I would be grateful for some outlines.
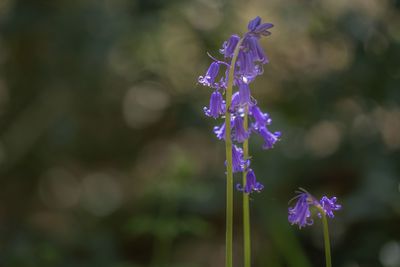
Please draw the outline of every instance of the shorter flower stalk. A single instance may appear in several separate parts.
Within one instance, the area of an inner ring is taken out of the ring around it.
[[[325,252],[326,263],[326,267],[331,267],[331,255],[329,233],[327,217],[334,218],[333,211],[341,210],[341,205],[336,204],[337,198],[335,197],[330,198],[323,196],[319,201],[313,196],[303,189],[299,189],[301,190],[296,192],[299,194],[291,200],[298,199],[294,207],[289,207],[288,212],[288,219],[291,224],[297,224],[300,229],[308,225],[312,225],[313,221],[311,215],[310,207],[315,207],[318,211],[318,217],[322,218]]]

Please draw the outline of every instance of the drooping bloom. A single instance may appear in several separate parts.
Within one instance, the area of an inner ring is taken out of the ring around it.
[[[218,90],[217,90],[213,92],[210,98],[210,102],[209,107],[210,108],[204,107],[204,111],[207,116],[212,117],[216,119],[217,118],[225,113],[225,103],[221,94]]]
[[[244,129],[243,122],[243,118],[240,116],[235,116],[234,121],[233,119],[232,135],[232,139],[237,142],[240,143],[242,143],[249,138],[250,134],[250,131]]]
[[[253,105],[251,106],[250,107],[250,115],[253,117],[254,121],[253,126],[252,124],[253,129],[257,130],[261,128],[267,126],[265,125],[270,125],[272,121],[268,113],[263,113],[257,105]]]
[[[261,135],[264,140],[263,149],[269,149],[273,148],[274,144],[278,141],[281,134],[280,132],[273,132],[275,133],[270,132],[265,126],[258,129],[258,133]]]
[[[198,80],[202,85],[210,87],[215,87],[215,80],[218,75],[219,71],[219,63],[217,62],[212,62],[207,71],[205,76],[200,76]]]
[[[288,212],[288,220],[292,225],[297,224],[301,228],[314,223],[311,217],[310,207],[315,206],[320,212],[324,212],[329,218],[334,218],[333,210],[334,211],[341,209],[341,205],[336,204],[337,198],[333,197],[330,199],[324,195],[320,201],[304,190],[303,190],[294,198],[298,200],[297,201],[294,207],[289,207]],[[322,217],[320,213],[318,213],[318,217]]]
[[[239,103],[242,105],[251,104],[251,98],[249,85],[243,81],[238,81],[239,93]]]
[[[233,172],[242,172],[249,164],[249,160],[244,160],[243,154],[243,150],[235,145],[233,145],[232,148],[232,158]]]
[[[309,207],[309,203],[310,201],[308,193],[303,192],[297,196],[297,201],[296,205],[288,210],[289,216],[288,214],[288,219],[291,224],[297,224],[300,228],[304,227],[308,225],[313,225],[313,220],[309,217],[311,217],[311,213]]]
[[[219,126],[215,126],[213,130],[215,134],[219,140],[225,140],[225,121],[223,124]]]
[[[223,47],[220,49],[220,53],[224,55],[226,59],[227,58],[231,58],[233,55],[233,54],[238,42],[239,42],[240,38],[238,35],[232,35],[228,40],[223,43]]]
[[[249,168],[247,171],[246,178],[246,184],[244,188],[239,184],[236,185],[237,190],[242,191],[247,194],[249,194],[253,192],[260,192],[264,187],[263,185],[256,180],[256,177],[253,170]]]

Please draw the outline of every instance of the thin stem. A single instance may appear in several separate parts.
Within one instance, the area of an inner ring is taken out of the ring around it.
[[[331,259],[330,240],[329,235],[328,223],[327,219],[326,214],[322,207],[318,207],[317,205],[317,208],[319,211],[322,217],[323,227],[324,243],[325,249],[326,267],[330,267],[332,266]]]
[[[242,38],[238,43],[236,47],[230,64],[228,80],[226,91],[226,102],[225,125],[225,136],[226,154],[227,168],[226,175],[227,173],[226,194],[226,255],[225,267],[233,267],[233,183],[232,160],[232,151],[231,128],[231,117],[229,111],[231,103],[232,95],[233,82],[234,78],[234,73],[236,62],[237,57],[239,52],[242,41]]]
[[[251,267],[251,245],[250,224],[250,220],[249,199],[249,195],[243,192],[243,217],[244,251],[244,267]],[[245,161],[249,158],[249,150],[248,139],[246,139],[243,144],[243,155]],[[244,128],[247,132],[248,128],[248,107],[246,107],[244,117]],[[243,189],[246,185],[246,177],[247,171],[243,171]]]
[[[322,214],[323,227],[324,239],[325,249],[326,263],[326,267],[330,267],[332,266],[331,261],[330,242],[329,235],[328,223],[327,220],[325,213]]]

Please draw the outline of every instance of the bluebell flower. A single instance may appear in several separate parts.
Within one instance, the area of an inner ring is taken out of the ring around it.
[[[243,81],[238,80],[239,94],[239,103],[242,105],[251,104],[251,97],[249,85]]]
[[[225,56],[225,58],[230,58],[233,56],[234,52],[235,49],[240,39],[241,38],[237,35],[233,35],[228,39],[229,40],[224,42],[222,47],[219,52]]]
[[[210,117],[217,118],[225,113],[225,102],[221,94],[218,90],[216,90],[211,94],[209,108],[205,107],[204,106],[204,111],[206,115]]]
[[[250,105],[249,113],[252,117],[254,120],[254,124],[253,122],[252,127],[256,130],[266,126],[266,125],[270,125],[272,121],[268,113],[263,113],[257,105],[252,105],[251,107]]]
[[[240,143],[242,143],[249,138],[250,134],[250,131],[246,131],[244,128],[243,123],[243,118],[240,116],[235,116],[233,121],[232,134],[232,139],[237,142]]]
[[[333,210],[334,211],[341,209],[341,205],[337,204],[336,205],[337,199],[336,197],[332,197],[331,199],[327,198],[329,197],[323,196],[319,202],[322,208],[325,212],[328,217],[333,218],[334,218]]]
[[[288,212],[288,220],[292,225],[297,224],[301,228],[313,224],[313,219],[312,221],[311,216],[310,207],[312,206],[316,207],[319,211],[323,212],[330,218],[334,218],[333,211],[340,210],[341,205],[336,204],[337,198],[333,197],[330,199],[325,196],[322,197],[320,201],[319,201],[314,197],[303,189],[299,193],[294,199],[297,199],[297,204],[293,207],[289,207]],[[318,217],[322,217],[320,213],[318,213]]]
[[[296,205],[293,207],[289,207],[288,212],[288,220],[293,226],[293,224],[297,224],[300,228],[313,224],[313,220],[311,218],[311,213],[309,208],[310,204],[310,203],[314,203],[312,198],[308,193],[304,192],[303,192],[296,196],[297,200]]]
[[[223,124],[219,126],[215,126],[213,130],[213,131],[219,140],[225,140],[225,121]]]
[[[256,64],[254,59],[252,55],[248,51],[240,50],[236,63],[238,67],[236,74],[238,74],[245,77],[250,80],[252,80],[258,75],[262,73],[262,68],[261,68],[257,65]]]
[[[253,170],[251,169],[247,169],[246,178],[246,184],[243,189],[242,184],[237,184],[236,187],[236,189],[243,192],[247,194],[249,194],[253,192],[260,192],[264,187],[263,185],[256,180],[256,177]]]
[[[263,64],[265,64],[269,62],[269,61],[263,49],[259,43],[259,38],[258,38],[254,36],[248,36],[245,41],[246,41],[245,44],[247,46],[248,50],[251,55],[253,60],[256,61],[260,62]]]
[[[265,23],[261,24],[261,19],[258,15],[257,17],[250,21],[248,25],[249,34],[250,33],[251,33],[259,35],[264,35],[266,36],[272,34],[268,31],[266,31],[274,26],[270,23]]]
[[[261,18],[258,16],[252,20],[248,23],[248,28],[249,32],[251,32],[255,30],[261,23]]]
[[[235,145],[233,145],[232,148],[232,158],[233,172],[241,172],[249,165],[250,161],[243,158],[243,150]]]
[[[264,126],[265,127],[262,127],[257,130],[264,140],[263,149],[269,149],[273,148],[274,144],[278,141],[281,135],[280,131],[279,133],[278,131],[273,133],[271,132]]]
[[[202,76],[200,76],[198,80],[202,85],[210,87],[215,87],[215,80],[219,73],[219,63],[217,62],[213,62],[209,67],[204,77]]]
[[[229,109],[230,112],[233,113],[239,108],[240,104],[240,97],[239,92],[235,92],[234,94],[233,92],[232,98],[231,105]]]

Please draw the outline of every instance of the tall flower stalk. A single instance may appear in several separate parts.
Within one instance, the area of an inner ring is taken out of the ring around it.
[[[232,151],[231,128],[231,118],[228,107],[226,108],[225,115],[225,137],[226,159],[227,174],[226,193],[226,254],[225,252],[226,260],[226,267],[233,267],[233,186]],[[229,71],[228,81],[226,91],[226,103],[227,107],[231,106],[232,93],[234,74],[235,65],[242,41],[242,38],[237,44],[234,51],[230,66]]]
[[[263,65],[269,62],[267,57],[259,43],[260,38],[271,34],[268,30],[274,26],[270,23],[261,23],[261,18],[257,17],[249,22],[247,31],[242,38],[235,34],[230,37],[223,45],[220,51],[224,58],[219,60],[209,54],[213,60],[205,75],[199,77],[199,83],[214,90],[211,95],[209,107],[204,108],[205,116],[216,118],[224,118],[225,122],[221,125],[214,127],[214,132],[217,138],[225,141],[226,153],[226,174],[227,178],[226,199],[226,267],[233,266],[232,258],[233,238],[233,173],[242,172],[242,183],[237,183],[236,188],[243,193],[244,255],[245,267],[250,267],[251,262],[250,253],[250,226],[249,195],[253,192],[259,192],[263,189],[263,185],[257,181],[254,171],[250,168],[249,147],[248,141],[252,133],[258,133],[264,140],[263,149],[271,149],[278,140],[281,132],[269,132],[268,127],[272,121],[267,113],[263,113],[251,93],[249,84],[259,75],[263,74]],[[222,99],[225,93],[225,100]],[[225,71],[220,70],[225,67]],[[237,91],[233,92],[236,87]]]
[[[288,219],[291,224],[297,224],[301,228],[314,223],[311,217],[310,207],[315,207],[318,211],[318,217],[322,218],[323,230],[325,253],[326,263],[326,267],[332,267],[329,233],[327,217],[334,218],[333,210],[334,211],[341,209],[341,205],[337,204],[336,205],[337,199],[336,197],[329,198],[324,195],[319,201],[313,196],[303,189],[297,193],[299,194],[293,199],[297,199],[297,202],[294,207],[290,207],[288,211],[289,212]]]

